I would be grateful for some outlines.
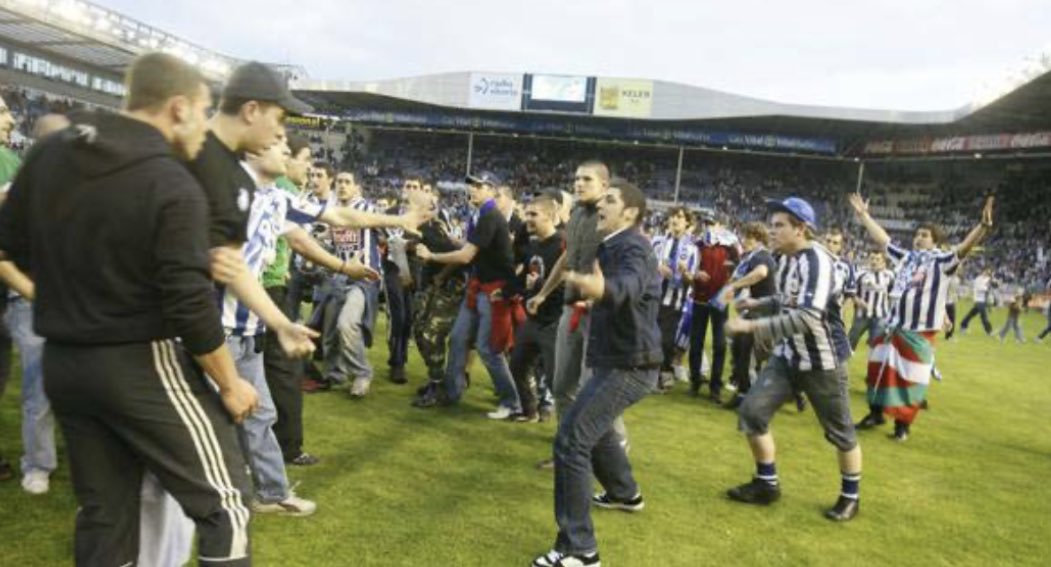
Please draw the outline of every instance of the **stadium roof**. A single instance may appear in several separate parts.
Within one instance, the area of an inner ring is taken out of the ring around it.
[[[147,51],[163,51],[177,56],[199,67],[213,80],[222,80],[240,60],[204,48],[136,20],[91,3],[78,0],[0,0],[0,37],[45,52],[53,53],[87,65],[121,74],[136,56]],[[270,65],[295,78],[307,75],[301,67]]]
[[[984,106],[970,105],[953,110],[929,112],[877,110],[785,104],[675,83],[656,81],[637,81],[652,85],[652,110],[648,117],[614,117],[589,114],[558,114],[559,118],[569,121],[631,120],[636,122],[688,124],[744,132],[773,132],[786,135],[835,138],[849,146],[851,142],[881,137],[929,136],[986,133],[1007,133],[1051,129],[1051,72],[1047,72]],[[515,110],[493,111],[470,107],[471,83],[482,73],[460,72],[372,82],[320,81],[301,81],[294,84],[298,94],[314,104],[319,113],[340,117],[347,109],[367,109],[381,112],[444,111],[485,115],[515,115],[530,114],[550,117],[552,113]]]

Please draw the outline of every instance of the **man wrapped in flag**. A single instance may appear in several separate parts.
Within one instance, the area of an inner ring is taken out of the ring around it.
[[[912,250],[907,250],[893,243],[884,229],[868,214],[868,202],[856,193],[850,196],[850,204],[872,239],[879,247],[885,248],[888,256],[895,263],[897,274],[890,291],[891,317],[883,335],[874,339],[869,355],[867,385],[870,414],[856,425],[861,430],[884,424],[884,413],[895,419],[894,439],[902,443],[908,438],[910,427],[925,400],[933,365],[935,340],[944,323],[946,302],[950,279],[958,269],[961,261],[991,230],[994,199],[991,195],[986,199],[980,222],[957,247],[943,252],[937,249],[944,239],[941,231],[931,223],[921,223],[915,230]]]

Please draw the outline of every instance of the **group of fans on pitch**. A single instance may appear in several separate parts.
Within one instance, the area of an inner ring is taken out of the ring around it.
[[[249,565],[248,521],[252,513],[311,515],[317,505],[293,493],[285,466],[310,466],[319,460],[303,450],[302,391],[347,390],[352,398],[367,398],[374,375],[368,356],[383,295],[387,309],[390,380],[405,384],[409,342],[415,342],[429,373],[412,404],[423,409],[456,405],[471,382],[467,371],[475,354],[488,372],[498,400],[490,419],[531,422],[558,417],[552,459],[540,464],[553,469],[557,536],[552,550],[531,562],[534,567],[600,565],[591,507],[637,511],[645,504],[627,456],[630,441],[621,414],[647,395],[687,380],[691,391],[736,410],[757,466],[752,480],[727,491],[731,500],[766,505],[781,497],[770,420],[785,402],[811,407],[837,453],[843,489],[825,517],[845,522],[858,514],[862,458],[855,431],[894,419],[894,439],[906,440],[933,373],[935,337],[945,325],[948,290],[961,261],[992,227],[993,203],[988,199],[976,226],[957,247],[946,247],[934,225],[920,225],[909,249],[891,241],[856,193],[849,201],[875,247],[862,268],[839,259],[844,234],[821,226],[810,203],[796,197],[768,201],[769,222],[747,224],[735,235],[716,214],[673,208],[661,234],[645,235],[646,194],[597,160],[579,164],[570,191],[537,194],[519,207],[513,190],[487,171],[465,177],[472,215],[459,235],[435,190],[422,179],[406,179],[401,202],[381,211],[365,197],[355,175],[311,160],[309,143],[284,131],[284,116],[309,112],[273,70],[251,62],[232,72],[210,119],[211,91],[198,71],[170,55],[146,54],[128,71],[125,106],[121,114],[85,113],[54,121],[14,173],[0,213],[0,275],[12,290],[6,318],[23,363],[23,488],[42,494],[56,465],[51,413],[64,432],[77,503],[76,564],[180,565],[188,559],[195,527],[200,564]],[[849,407],[846,360],[867,331],[869,412],[855,427]],[[854,301],[855,319],[849,331],[843,320],[845,302]],[[722,381],[728,342],[732,342],[729,385]],[[707,371],[703,355],[709,327],[714,343]],[[323,365],[306,364],[320,342]],[[314,305],[303,324],[303,301]],[[304,368],[316,369],[303,387]]]

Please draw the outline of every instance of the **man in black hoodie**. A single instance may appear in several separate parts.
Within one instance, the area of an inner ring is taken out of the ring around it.
[[[566,272],[565,282],[578,296],[592,303],[586,362],[592,376],[583,386],[570,407],[564,408],[554,447],[555,467],[555,514],[559,530],[553,551],[534,559],[533,567],[596,567],[600,564],[590,511],[591,506],[632,512],[642,510],[644,503],[614,423],[627,408],[641,400],[656,386],[663,353],[657,320],[660,298],[660,279],[656,257],[649,241],[639,230],[646,213],[646,198],[637,187],[623,180],[612,179],[609,190],[598,204],[597,229],[607,235],[599,245],[592,273]],[[606,489],[604,493],[591,496],[592,476]]]
[[[225,343],[209,274],[208,211],[203,192],[177,158],[190,159],[202,148],[210,102],[209,89],[199,72],[174,57],[157,53],[142,56],[129,68],[124,112],[118,115],[86,115],[74,120],[74,125],[34,146],[0,213],[0,251],[35,281],[34,302],[34,329],[47,340],[44,353],[45,387],[67,441],[74,489],[79,505],[75,554],[77,565],[134,564],[138,554],[139,496],[144,470],[152,471],[198,525],[200,565],[249,565],[247,479],[234,425],[255,410],[257,392],[238,375]],[[212,377],[219,392],[206,382],[202,370]]]

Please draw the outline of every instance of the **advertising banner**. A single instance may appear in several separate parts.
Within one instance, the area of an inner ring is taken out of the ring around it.
[[[470,83],[468,106],[472,108],[494,110],[508,110],[515,111],[521,109],[522,85],[522,75],[485,73],[472,73]]]
[[[653,82],[648,80],[605,78],[599,77],[596,83],[596,94],[593,111],[593,115],[635,118],[649,118],[652,113],[653,91]]]

